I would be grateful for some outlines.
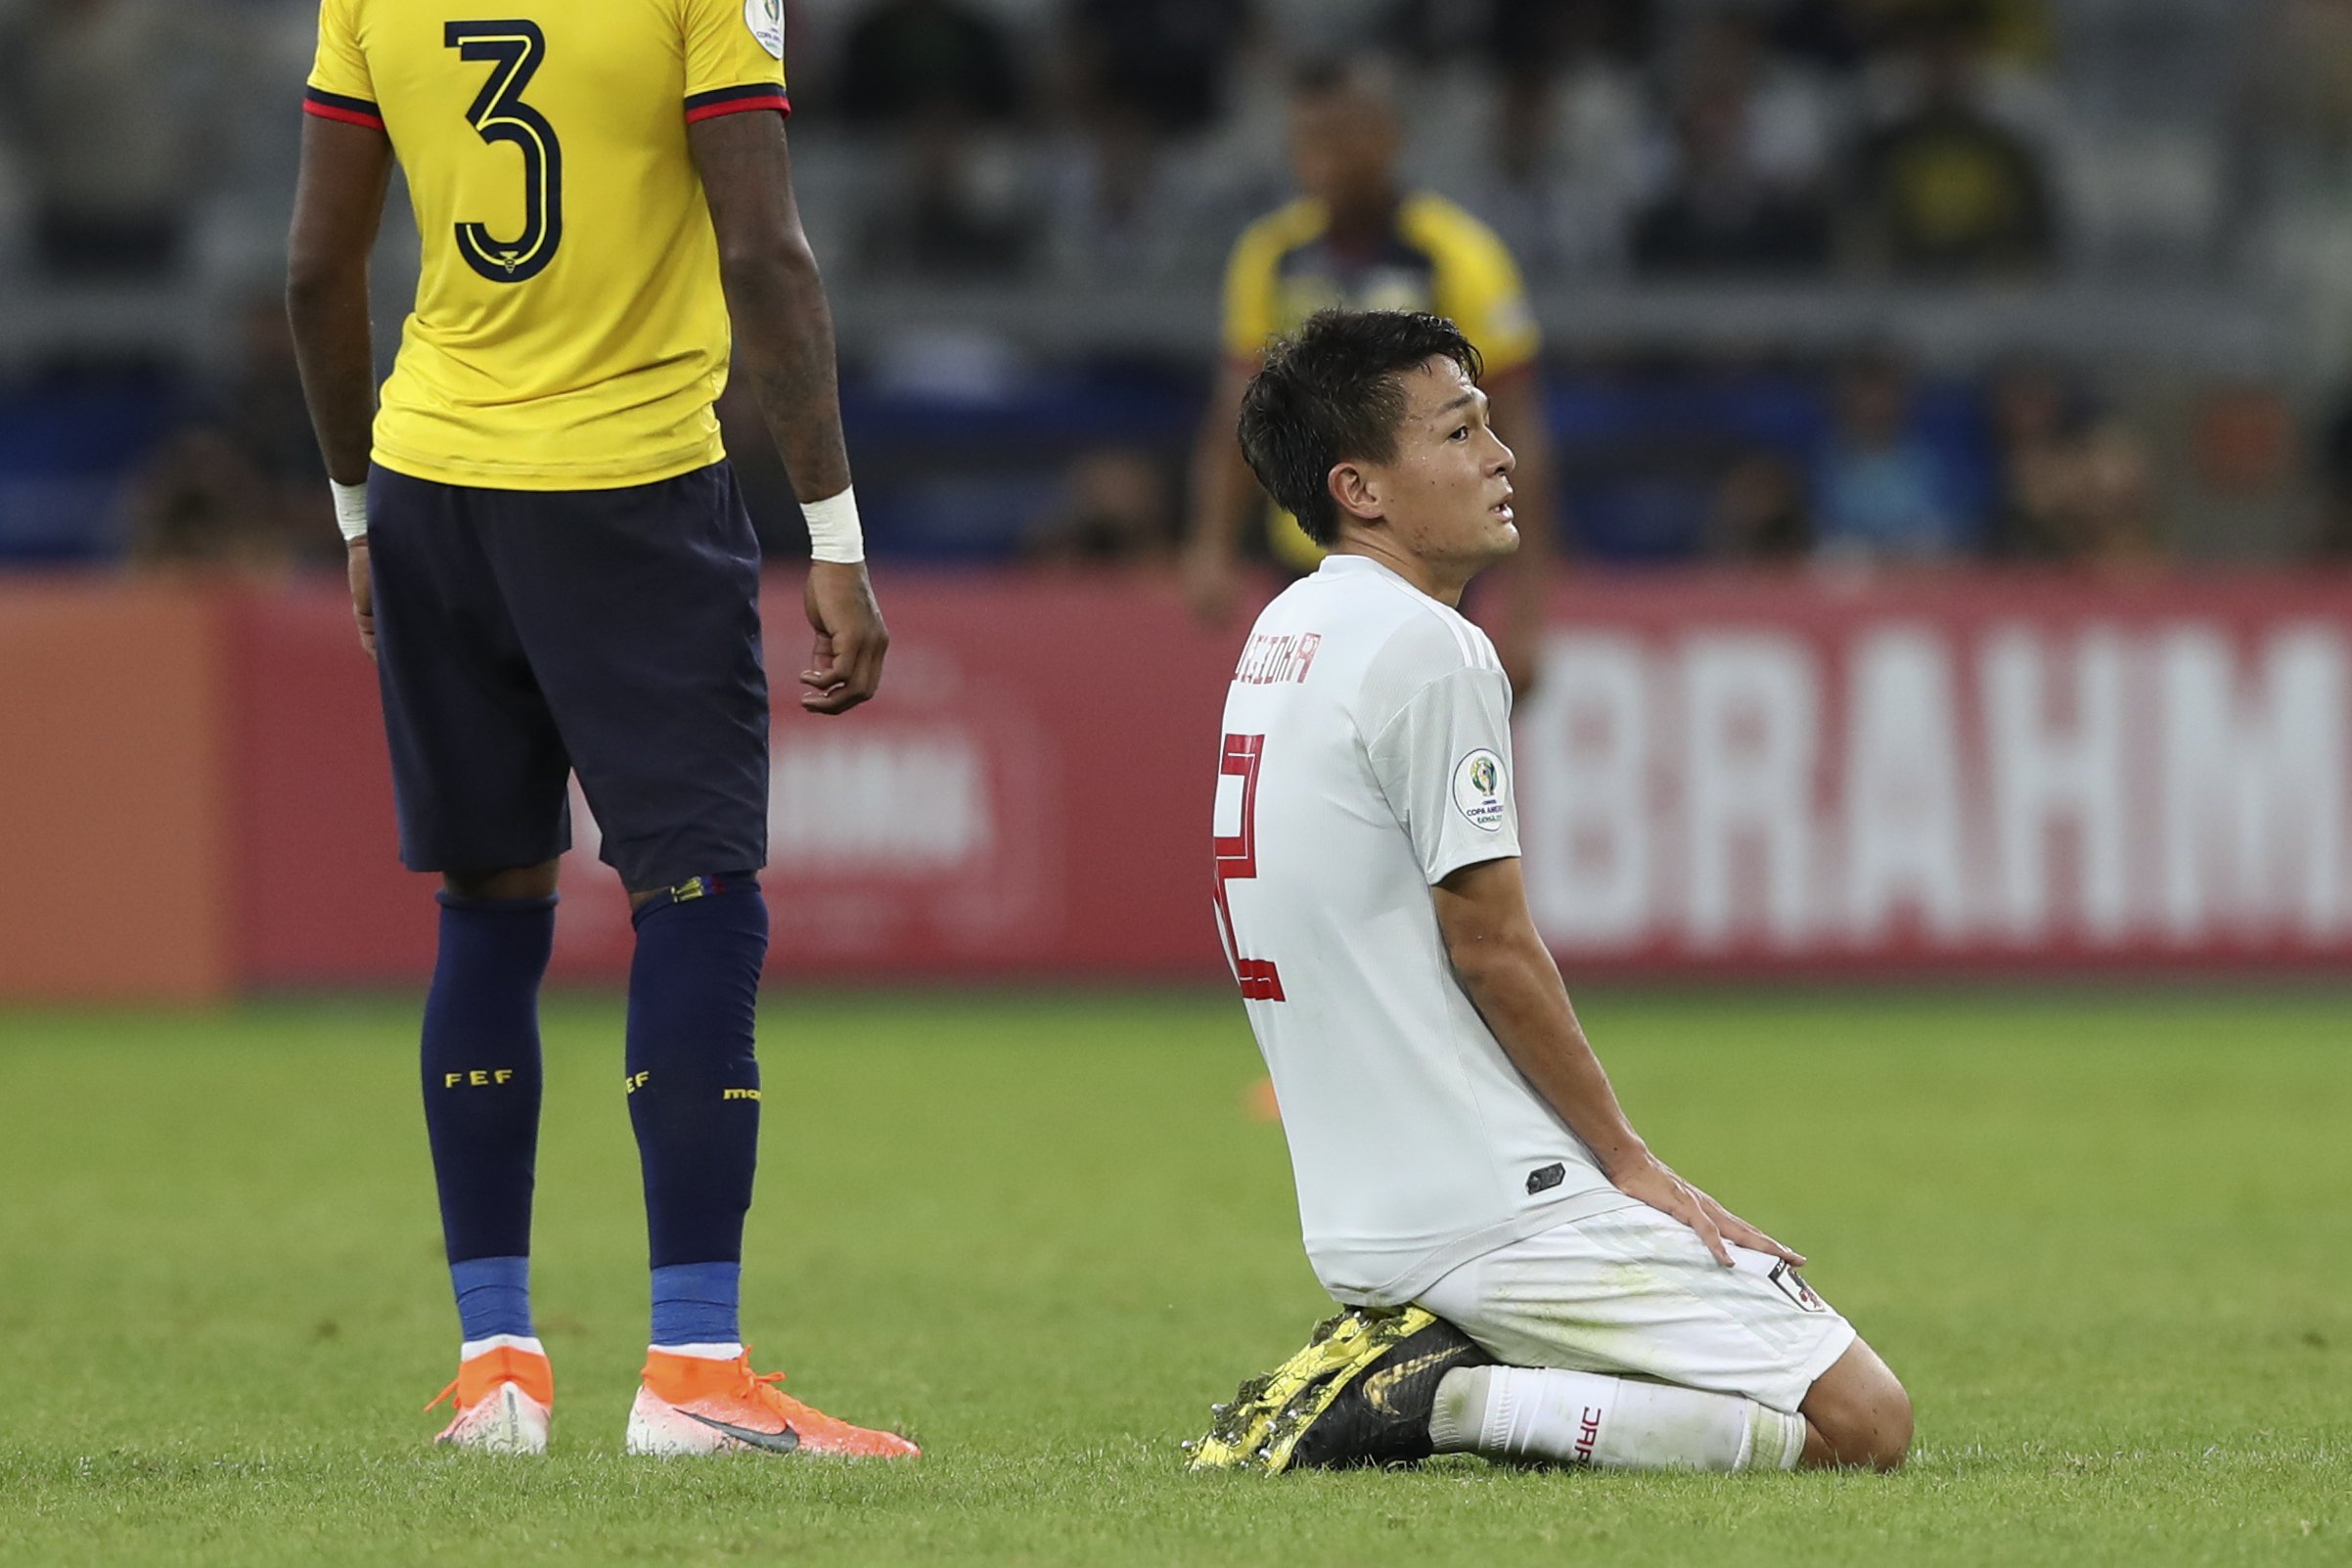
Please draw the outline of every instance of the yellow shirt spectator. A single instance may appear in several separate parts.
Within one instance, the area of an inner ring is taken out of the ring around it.
[[[1314,200],[1299,200],[1259,220],[1243,234],[1229,263],[1224,297],[1224,347],[1233,358],[1253,365],[1270,338],[1296,331],[1315,311],[1328,307],[1425,311],[1451,318],[1479,350],[1492,377],[1532,363],[1540,351],[1540,336],[1517,267],[1494,233],[1455,203],[1426,193],[1408,196],[1397,206],[1395,224],[1379,248],[1344,254],[1329,243],[1326,208]],[[1269,544],[1276,559],[1294,570],[1312,570],[1323,555],[1289,514],[1275,509],[1269,518]]]

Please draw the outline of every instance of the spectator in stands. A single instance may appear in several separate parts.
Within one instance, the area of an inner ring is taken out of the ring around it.
[[[1831,216],[1826,202],[1813,188],[1776,176],[1758,161],[1750,129],[1750,103],[1735,81],[1720,79],[1697,82],[1676,115],[1676,156],[1664,188],[1636,217],[1631,247],[1637,271],[1653,275],[1727,274],[1809,274],[1827,270],[1832,255]]]
[[[1177,519],[1170,502],[1178,487],[1171,464],[1151,453],[1123,446],[1083,453],[1070,464],[1056,507],[1036,522],[1023,540],[1023,557],[1033,562],[1094,568],[1109,566],[1161,567],[1173,561]]]
[[[2035,68],[2048,65],[2055,44],[2050,0],[1840,0],[1845,33],[1864,52],[1889,52],[1909,47],[1923,35],[1940,31],[1956,33],[1988,59],[2013,67]],[[1828,8],[1810,3],[1793,9],[1814,11]]]
[[[2161,533],[2148,444],[2126,420],[2101,409],[2089,390],[2058,367],[2028,363],[2010,367],[1997,376],[1990,397],[1999,489],[1987,548],[1993,559],[2024,562],[2064,562],[2103,567],[2132,567],[2157,558]]]
[[[930,117],[909,126],[901,142],[902,171],[869,214],[865,234],[865,260],[874,270],[941,279],[1001,278],[1018,273],[1033,255],[1040,230],[1016,166],[1001,148],[976,142],[965,125],[951,117]]]
[[[1401,0],[1390,11],[1388,41],[1402,57],[1428,61],[1466,48],[1475,52],[1500,75],[1547,75],[1583,58],[1603,55],[1625,67],[1643,67],[1651,52],[1661,8],[1652,0],[1488,0],[1482,5],[1464,5],[1461,0]]]
[[[1711,559],[1731,563],[1782,567],[1797,565],[1813,555],[1813,523],[1808,512],[1804,476],[1798,468],[1777,452],[1758,450],[1740,456],[1728,466],[1717,488],[1707,523],[1706,546]]]
[[[184,113],[204,75],[203,20],[170,0],[34,0],[0,53],[0,112],[14,121],[32,190],[35,261],[55,277],[158,277],[169,273],[183,258],[204,118]],[[100,108],[108,92],[136,91],[136,109]]]
[[[1679,49],[1675,72],[1685,98],[1710,90],[1741,99],[1744,104],[1741,130],[1745,159],[1763,175],[1787,189],[1806,192],[1818,201],[1830,165],[1835,116],[1832,97],[1819,73],[1771,49],[1763,18],[1746,10],[1725,8],[1702,13],[1688,29]]]
[[[2261,118],[2284,126],[2313,148],[2326,150],[2336,162],[2352,144],[2352,9],[2338,0],[2281,0],[2276,29],[2264,41],[2255,86],[2263,101],[2254,110]]]
[[[1840,371],[1835,389],[1835,429],[1814,474],[1812,505],[1817,555],[1829,560],[1908,562],[1947,560],[1972,551],[1978,543],[1979,519],[1969,515],[1963,483],[1943,454],[1914,427],[1912,382],[1904,366],[1889,353],[1876,350],[1857,355]]]
[[[1170,187],[1164,145],[1146,115],[1126,106],[1105,105],[1088,110],[1059,137],[1048,174],[1049,229],[1055,266],[1060,273],[1092,282],[1147,280],[1173,267],[1182,249],[1187,205]]]
[[[1862,63],[1866,50],[1866,22],[1854,0],[1757,0],[1747,9],[1763,24],[1776,51],[1788,58],[1832,72],[1850,72]]]
[[[1247,0],[1070,0],[1063,14],[1058,133],[1047,170],[1051,250],[1057,272],[1083,279],[1135,281],[1163,274],[1199,249],[1199,193],[1170,155],[1174,146],[1208,130],[1226,109],[1235,58],[1254,25]]]
[[[2095,427],[2086,438],[2080,487],[2074,498],[2074,535],[2080,542],[2078,561],[2108,571],[2140,571],[2152,565],[2162,557],[2162,528],[2151,456],[2146,440],[2131,426],[2112,419]]]
[[[2317,548],[2322,559],[2352,563],[2352,395],[2342,396],[2325,424],[2319,444],[2321,510]]]
[[[251,464],[217,427],[199,426],[172,436],[133,479],[126,492],[128,560],[137,567],[215,567],[276,570],[289,564],[292,553],[272,508],[269,489]]]
[[[2087,394],[2058,370],[2047,365],[2023,363],[2005,368],[1994,380],[1989,400],[1997,466],[1995,510],[1988,546],[1994,559],[2016,561],[2064,560],[2080,554],[2075,500],[2084,487],[2092,409]]]
[[[943,117],[961,121],[998,122],[1014,117],[1023,107],[1022,80],[1010,40],[1002,23],[989,12],[965,0],[881,0],[859,15],[850,28],[840,70],[840,112],[855,122],[872,125]]]
[[[2057,233],[2049,186],[2038,157],[2020,136],[1983,112],[1975,100],[1976,51],[1966,29],[1946,23],[1929,30],[1915,57],[1922,80],[1919,105],[1867,140],[1859,157],[1857,206],[1863,224],[1859,244],[1869,260],[1902,275],[1940,279],[2026,274],[2046,269],[2056,260]]]
[[[1076,97],[1084,112],[1115,105],[1140,117],[1159,136],[1185,136],[1205,129],[1224,107],[1234,57],[1251,29],[1252,12],[1248,0],[1071,0],[1066,13],[1067,38]]]
[[[1609,156],[1616,150],[1576,145],[1562,134],[1560,84],[1549,74],[1523,72],[1505,75],[1497,85],[1483,160],[1467,174],[1460,194],[1465,205],[1487,222],[1531,277],[1542,279],[1617,269],[1624,260],[1624,229],[1633,182],[1628,158]]]
[[[1621,271],[1626,260],[1629,215],[1641,193],[1651,116],[1648,82],[1642,72],[1656,7],[1635,0],[1506,0],[1484,7],[1427,1],[1408,4],[1395,17],[1393,33],[1404,57],[1420,61],[1468,53],[1485,67],[1492,85],[1484,142],[1453,180],[1463,204],[1486,220],[1532,277]]]
[[[341,568],[345,553],[326,500],[326,475],[310,429],[285,310],[275,294],[249,302],[240,314],[238,355],[228,375],[204,389],[194,417],[161,447],[129,488],[130,553],[135,561],[272,566],[306,564]]]

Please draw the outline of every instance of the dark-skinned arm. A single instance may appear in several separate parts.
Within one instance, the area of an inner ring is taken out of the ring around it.
[[[770,112],[718,115],[688,125],[689,144],[707,198],[738,355],[800,501],[823,501],[848,488],[852,480],[840,420],[833,325],[824,286],[796,210],[784,119]],[[804,710],[838,715],[871,698],[879,687],[888,638],[864,563],[810,562],[803,603],[815,636],[811,667],[800,674]]]
[[[1191,469],[1191,512],[1184,558],[1185,587],[1195,613],[1207,624],[1221,625],[1232,613],[1241,534],[1254,504],[1264,506],[1263,496],[1239,445],[1236,427],[1244,390],[1258,368],[1257,361],[1228,357],[1221,362],[1197,441]]]
[[[1731,1266],[1727,1240],[1802,1265],[1805,1260],[1735,1215],[1660,1162],[1631,1126],[1574,1013],[1562,980],[1528,913],[1519,859],[1507,857],[1456,870],[1432,890],[1437,918],[1451,963],[1468,995],[1513,1062],[1592,1152],[1613,1187],[1692,1228],[1720,1263]]]
[[[287,308],[306,404],[330,478],[342,485],[363,485],[367,477],[376,394],[369,300],[369,264],[393,162],[391,143],[381,129],[303,115],[294,209],[288,242]],[[374,657],[375,640],[367,541],[364,533],[347,544],[347,567],[362,647]]]
[[[1517,551],[1492,571],[1496,644],[1516,697],[1523,700],[1533,692],[1539,671],[1543,629],[1559,553],[1557,536],[1559,513],[1555,456],[1546,407],[1546,389],[1540,368],[1530,364],[1489,379],[1484,384],[1490,398],[1490,420],[1497,435],[1515,453],[1514,505],[1520,543]]]

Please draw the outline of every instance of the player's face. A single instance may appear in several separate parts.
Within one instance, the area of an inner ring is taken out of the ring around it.
[[[1393,115],[1380,104],[1356,91],[1342,90],[1301,97],[1293,102],[1290,114],[1290,139],[1293,174],[1302,193],[1337,212],[1351,212],[1385,202],[1391,195],[1399,137]]]
[[[1408,406],[1398,431],[1394,461],[1362,467],[1378,490],[1379,511],[1395,548],[1434,569],[1437,576],[1463,578],[1516,550],[1519,541],[1512,503],[1515,457],[1490,426],[1487,397],[1452,359],[1437,355],[1404,378]]]

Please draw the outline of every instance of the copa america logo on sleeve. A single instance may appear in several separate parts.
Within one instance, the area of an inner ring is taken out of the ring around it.
[[[765,51],[779,60],[783,58],[785,26],[783,12],[783,0],[745,0],[745,21],[752,35]]]
[[[1504,820],[1503,792],[1505,787],[1501,757],[1492,750],[1480,748],[1465,756],[1454,771],[1453,795],[1457,808],[1472,826],[1489,832],[1499,831]]]

